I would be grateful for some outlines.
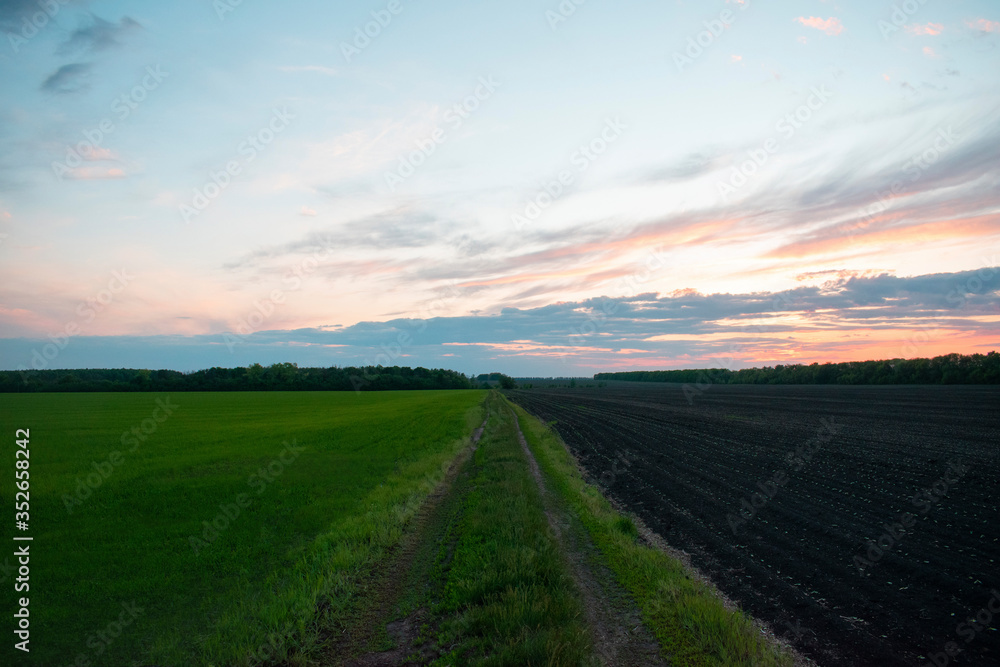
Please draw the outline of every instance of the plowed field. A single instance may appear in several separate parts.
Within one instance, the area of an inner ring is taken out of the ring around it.
[[[673,546],[691,554],[692,562],[732,598],[821,665],[1000,665],[1000,514],[998,437],[1000,433],[1000,389],[993,387],[710,386],[697,393],[678,385],[611,383],[607,387],[586,389],[535,389],[511,392],[512,398],[544,421],[551,422],[587,471],[612,498],[634,512]]]

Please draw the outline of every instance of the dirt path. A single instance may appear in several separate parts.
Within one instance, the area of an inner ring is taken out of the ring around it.
[[[455,483],[471,474],[472,455],[486,425],[486,421],[473,433],[472,442],[453,462],[445,478],[424,502],[399,546],[388,560],[388,566],[375,573],[365,585],[363,594],[368,596],[363,608],[342,636],[333,639],[324,664],[342,667],[389,667],[425,664],[437,656],[423,653],[424,649],[419,640],[421,626],[433,620],[427,610],[419,609],[401,619],[385,624],[386,619],[395,617],[408,587],[413,585],[413,573],[421,547],[439,531],[442,518],[456,493],[461,494],[461,483]],[[558,545],[581,595],[586,621],[594,641],[594,653],[599,663],[608,667],[634,667],[670,664],[660,657],[657,641],[643,624],[636,604],[616,580],[614,573],[601,562],[602,557],[580,521],[549,488],[516,420],[516,415],[512,412],[518,439],[533,477],[540,491],[551,534]],[[383,626],[394,649],[374,652],[370,648],[384,641]]]
[[[638,667],[670,664],[660,656],[658,643],[642,622],[638,607],[616,580],[613,572],[601,562],[601,556],[580,520],[569,511],[549,489],[521,430],[515,413],[511,410],[511,416],[517,428],[517,434],[532,474],[540,490],[551,533],[559,544],[581,594],[587,623],[592,632],[595,654],[606,667]]]
[[[428,618],[426,610],[420,609],[403,618],[384,625],[394,648],[386,651],[370,652],[369,648],[378,640],[385,619],[393,618],[409,583],[415,560],[426,536],[433,530],[443,501],[447,498],[459,475],[468,465],[487,424],[486,420],[472,433],[470,446],[464,449],[451,464],[444,479],[422,504],[396,551],[388,560],[388,566],[381,569],[365,586],[369,599],[361,614],[343,634],[332,641],[324,664],[342,667],[393,667],[410,664],[422,664],[419,648],[415,646],[422,625]]]

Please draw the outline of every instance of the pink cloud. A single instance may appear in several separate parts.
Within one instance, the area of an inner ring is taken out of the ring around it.
[[[621,257],[643,249],[687,245],[702,245],[721,238],[731,240],[741,238],[737,228],[742,219],[724,218],[668,227],[656,222],[639,228],[623,238],[575,243],[521,255],[511,261],[512,266],[541,268],[535,271],[512,272],[497,276],[472,279],[458,284],[460,288],[491,287],[538,281],[551,282],[561,280],[572,279],[591,285],[596,285],[607,279],[629,275],[634,269],[620,265]],[[576,263],[584,257],[589,260],[581,264]]]
[[[800,258],[866,248],[875,249],[906,243],[914,244],[977,239],[990,239],[998,237],[998,216],[994,214],[922,222],[904,227],[899,226],[883,228],[881,222],[890,223],[899,219],[901,213],[874,217],[872,224],[832,237],[807,239],[790,243],[769,252],[764,256],[774,258]]]
[[[840,20],[834,16],[827,19],[823,19],[819,17],[797,17],[796,20],[805,26],[822,31],[828,35],[835,36],[840,34],[844,29]]]
[[[117,161],[118,157],[114,152],[106,148],[91,148],[91,149],[81,152],[82,159],[89,161]]]
[[[967,24],[970,28],[977,29],[983,32],[995,33],[1000,32],[1000,21],[992,21],[980,18],[973,21],[967,21]]]
[[[944,27],[942,24],[928,23],[924,25],[917,24],[911,25],[905,27],[906,31],[916,35],[926,35],[935,36],[941,34]]]
[[[114,168],[80,167],[72,170],[65,174],[65,178],[72,180],[97,180],[120,179],[126,177],[123,169]]]
[[[932,47],[927,46],[923,48],[923,53],[929,57],[935,58],[939,57]]]
[[[314,217],[317,215],[317,211],[307,206],[303,206],[300,210],[300,215],[310,217]]]
[[[743,57],[739,55],[732,55],[731,58],[731,62],[734,63],[738,63],[742,61]]]

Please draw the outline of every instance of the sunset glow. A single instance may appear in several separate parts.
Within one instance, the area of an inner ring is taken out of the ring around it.
[[[402,4],[386,26],[369,27],[381,5],[304,2],[293,12],[277,4],[122,2],[69,3],[42,28],[26,32],[23,20],[32,2],[2,4],[0,159],[0,368],[132,367],[184,369],[286,361],[321,366],[383,363],[537,375],[581,375],[603,370],[819,362],[983,352],[1000,347],[1000,28],[995,2],[929,3],[900,19],[889,5],[776,2],[581,4],[572,15],[555,21],[543,2]]]

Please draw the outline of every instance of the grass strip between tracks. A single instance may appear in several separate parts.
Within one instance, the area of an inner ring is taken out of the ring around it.
[[[448,648],[433,665],[578,665],[590,663],[590,641],[582,616],[582,606],[556,541],[550,533],[541,497],[516,435],[516,425],[503,399],[494,392],[488,400],[489,422],[475,454],[474,473],[455,533],[457,537],[453,558],[443,575],[441,593],[433,612],[440,620],[436,642]]]
[[[764,635],[752,620],[742,612],[728,609],[708,585],[691,577],[682,563],[661,551],[640,542],[634,522],[613,508],[597,487],[585,481],[578,465],[557,434],[518,405],[513,405],[523,433],[551,487],[579,517],[621,584],[637,601],[644,621],[659,641],[663,654],[672,664],[693,666],[714,665],[777,666],[792,665],[792,657]]]

